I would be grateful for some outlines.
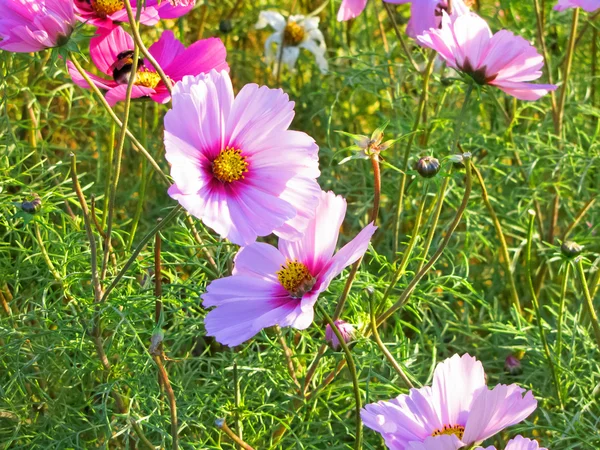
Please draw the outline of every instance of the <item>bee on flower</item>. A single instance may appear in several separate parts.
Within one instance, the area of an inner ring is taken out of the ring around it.
[[[265,42],[265,55],[267,63],[278,66],[279,61],[293,70],[303,47],[314,55],[317,65],[322,73],[326,73],[328,69],[328,63],[325,57],[326,47],[323,34],[318,27],[320,18],[314,17],[306,17],[302,15],[291,15],[286,19],[282,14],[272,11],[264,11],[259,14],[258,22],[254,25],[256,29],[263,29],[270,25],[275,31]]]

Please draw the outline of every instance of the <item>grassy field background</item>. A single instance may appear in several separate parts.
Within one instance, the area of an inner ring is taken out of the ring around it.
[[[380,330],[386,345],[419,386],[429,383],[436,363],[455,353],[471,353],[483,362],[490,384],[515,382],[533,391],[540,406],[525,422],[489,441],[500,447],[518,431],[541,440],[550,450],[600,449],[600,355],[592,333],[576,264],[562,256],[560,246],[565,236],[585,246],[582,262],[592,295],[598,291],[600,253],[599,222],[600,161],[597,57],[599,20],[582,13],[571,75],[567,87],[564,126],[559,136],[554,128],[549,95],[536,102],[520,102],[492,88],[474,93],[461,131],[461,144],[483,176],[494,209],[504,229],[523,314],[520,320],[512,305],[497,234],[477,181],[465,215],[443,256],[416,289],[407,306]],[[72,84],[62,60],[51,60],[49,53],[0,55],[0,448],[15,449],[143,448],[131,422],[135,420],[154,446],[171,446],[169,407],[157,381],[157,370],[148,349],[154,328],[153,240],[143,250],[126,276],[96,312],[90,281],[90,252],[80,208],[72,184],[70,152],[76,153],[79,180],[89,201],[94,196],[99,223],[105,225],[107,181],[116,128],[89,92]],[[410,153],[409,168],[425,154],[442,160],[442,174],[426,181],[410,168],[399,223],[396,219],[402,163],[422,91],[421,75],[408,63],[381,2],[372,2],[358,19],[342,24],[334,20],[339,4],[329,1],[319,14],[328,49],[330,72],[322,76],[308,51],[302,53],[295,72],[284,69],[279,76],[265,64],[263,44],[270,31],[253,29],[261,10],[308,13],[322,6],[319,1],[200,2],[187,17],[142,29],[145,42],[152,43],[164,29],[172,29],[187,46],[200,37],[218,36],[225,42],[235,90],[250,82],[283,88],[297,104],[293,127],[312,135],[320,147],[321,187],[347,197],[348,209],[339,244],[349,241],[367,222],[374,195],[370,163],[359,159],[339,166],[351,139],[335,131],[368,134],[389,120],[385,137],[401,139],[383,154],[380,225],[354,283],[343,318],[355,324],[369,323],[369,286],[380,300],[410,241],[420,206],[425,202],[422,227],[404,275],[394,287],[388,303],[395,302],[422,263],[423,244],[432,227],[432,211],[445,177],[449,177],[447,197],[431,248],[437,248],[463,196],[464,173],[449,161],[455,122],[463,102],[465,85],[450,79],[438,64],[432,75],[425,113]],[[187,449],[236,448],[214,424],[221,417],[256,448],[350,449],[354,441],[354,402],[352,382],[345,370],[306,402],[299,397],[276,333],[269,329],[236,349],[225,348],[205,336],[200,296],[210,281],[229,273],[236,249],[193,220],[204,245],[214,254],[215,267],[209,262],[182,214],[162,230],[164,342],[168,370],[178,406],[180,447]],[[177,204],[167,196],[165,184],[127,141],[123,158],[113,233],[114,261],[108,266],[110,282],[145,234]],[[364,403],[387,399],[407,391],[372,339],[359,337],[353,347]],[[508,28],[539,46],[533,2],[483,1],[475,6],[494,30]],[[136,100],[131,109],[130,128],[168,174],[164,157],[162,118],[169,107]],[[560,382],[561,408],[536,324],[526,280],[525,255],[530,208],[537,212],[532,262],[545,330]],[[546,1],[544,32],[554,81],[562,85],[562,66],[571,26],[572,12],[556,13]],[[300,380],[324,339],[324,326],[319,319],[306,332],[282,329]],[[344,357],[329,348],[310,384],[313,391]],[[111,370],[104,370],[89,335],[96,316],[102,321],[102,340]],[[319,299],[331,313],[345,284],[347,269]],[[556,346],[559,304],[563,287],[566,300],[561,353]],[[522,358],[522,373],[512,376],[504,371],[504,359],[512,353]],[[42,209],[33,215],[21,211],[21,201],[41,197]],[[385,448],[379,435],[365,428],[365,449]],[[406,38],[415,61],[423,68],[428,54]],[[127,400],[128,413],[119,412],[110,393],[116,390]],[[407,5],[392,8],[401,29],[409,18]],[[566,267],[573,266],[564,287]],[[225,19],[233,28],[223,33]]]

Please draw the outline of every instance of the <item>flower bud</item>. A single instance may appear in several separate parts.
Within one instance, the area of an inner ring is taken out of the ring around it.
[[[29,201],[25,200],[21,203],[21,209],[25,212],[30,214],[34,214],[40,210],[42,205],[42,203],[41,199],[37,195],[33,200]]]
[[[569,258],[573,258],[578,256],[582,251],[584,247],[580,245],[573,241],[565,241],[561,246],[561,251],[563,255]]]
[[[522,372],[522,368],[520,360],[515,356],[511,354],[506,357],[504,366],[505,372],[511,375],[518,375]]]
[[[440,168],[440,163],[436,158],[429,156],[425,156],[418,161],[416,165],[416,170],[422,177],[427,178],[431,178],[435,176],[439,172]]]
[[[232,23],[230,19],[224,19],[220,21],[219,26],[219,31],[224,34],[230,33],[233,29],[233,27]]]
[[[343,338],[345,343],[348,343],[354,339],[355,329],[352,325],[342,320],[335,320],[335,324]],[[331,345],[334,350],[338,350],[340,346],[340,342],[335,333],[329,324],[326,327],[325,337],[327,342]]]

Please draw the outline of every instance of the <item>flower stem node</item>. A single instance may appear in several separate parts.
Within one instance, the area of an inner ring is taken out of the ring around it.
[[[418,161],[416,165],[416,169],[419,174],[420,175],[425,178],[431,178],[435,176],[439,172],[440,168],[440,164],[437,158],[429,156],[425,156]]]
[[[561,250],[562,254],[568,258],[574,258],[580,255],[583,249],[583,246],[578,244],[573,241],[564,241],[561,246]]]

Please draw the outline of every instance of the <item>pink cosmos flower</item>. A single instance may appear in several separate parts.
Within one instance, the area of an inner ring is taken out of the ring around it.
[[[448,10],[448,5],[447,0],[383,0],[388,3],[397,4],[411,3],[411,16],[406,29],[407,34],[411,37],[414,38],[431,28],[440,28],[442,17],[442,12]],[[342,21],[352,19],[360,15],[366,6],[367,0],[342,0],[342,3],[338,11],[337,20]],[[450,17],[454,19],[459,16],[468,13],[469,9],[462,0],[452,0],[452,11]]]
[[[537,441],[528,439],[518,435],[513,439],[509,441],[504,450],[549,450],[546,448],[540,448]],[[485,450],[496,450],[495,446],[488,446]],[[477,447],[476,450],[483,450],[481,447]]]
[[[335,320],[335,324],[343,338],[346,344],[354,339],[355,329],[353,325],[346,322],[342,320]],[[326,341],[330,343],[333,349],[336,350],[340,347],[340,342],[333,330],[331,326],[327,323],[325,334]]]
[[[79,20],[88,23],[97,27],[107,28],[111,28],[120,22],[128,22],[127,12],[124,5],[124,0],[72,0]],[[161,19],[171,19],[180,17],[188,13],[194,7],[194,1],[185,0],[185,5],[181,2],[174,2],[167,0],[146,0],[146,7],[142,10],[140,18],[141,23],[147,25],[155,25]],[[130,0],[134,16],[136,13],[137,0]]]
[[[555,5],[554,10],[559,11],[564,11],[564,9],[581,7],[583,9],[587,12],[593,12],[600,9],[600,0],[558,0],[557,4]]]
[[[485,20],[473,13],[460,16],[453,21],[444,11],[441,29],[432,29],[417,37],[422,44],[437,51],[449,66],[472,77],[475,82],[481,85],[492,85],[521,100],[536,100],[550,91],[556,89],[556,85],[527,83],[542,76],[543,58],[529,42],[507,30],[502,30],[493,35]]]
[[[12,52],[34,52],[63,45],[67,42],[74,28],[76,22],[74,13],[72,0],[0,0],[0,49]]]
[[[363,255],[376,228],[371,222],[350,242],[334,255],[338,234],[346,212],[346,201],[332,192],[322,192],[315,216],[310,222],[305,234],[301,240],[293,242],[280,238],[278,248],[258,242],[242,248],[235,257],[235,266],[232,275],[212,282],[203,297],[203,307],[217,306],[205,317],[205,325],[208,335],[213,336],[222,344],[236,346],[256,335],[262,329],[276,325],[305,330],[313,321],[315,304],[320,293],[326,290],[333,278],[339,275],[345,267],[351,264]]]
[[[87,73],[97,87],[106,91],[106,99],[111,106],[125,99],[131,69],[134,44],[133,38],[120,27],[110,29],[100,28],[97,35],[90,41],[90,56],[99,71],[111,78],[107,79]],[[226,62],[226,50],[221,40],[217,38],[204,39],[196,42],[186,49],[174,36],[171,30],[163,32],[159,40],[148,49],[173,83],[180,80],[187,75],[195,75],[215,69],[220,70],[229,68]],[[147,61],[140,59],[132,92],[132,98],[148,97],[159,103],[167,103],[170,99],[169,92],[152,65]],[[74,82],[85,89],[90,87],[72,63],[67,61],[68,69]]]
[[[473,357],[466,354],[462,356],[456,355],[437,365],[434,373],[433,386],[416,389],[411,389],[408,395],[401,395],[394,399],[367,405],[361,412],[361,416],[366,426],[382,434],[388,448],[395,450],[407,450],[416,448],[409,445],[412,441],[424,443],[429,436],[454,435],[460,440],[459,446],[467,446],[481,442],[502,430],[523,420],[535,410],[537,402],[530,391],[526,392],[517,385],[498,385],[491,389],[487,388],[482,364]]]
[[[173,108],[165,116],[165,136],[166,158],[171,164],[171,175],[175,182],[169,189],[169,195],[221,236],[238,245],[246,245],[255,241],[257,237],[274,233],[288,240],[300,239],[314,214],[321,190],[316,180],[320,173],[318,167],[318,147],[313,139],[303,132],[288,130],[294,115],[294,104],[281,89],[271,89],[253,84],[245,85],[235,98],[230,78],[226,72],[211,71],[211,74],[185,78],[175,86],[173,93]]]

